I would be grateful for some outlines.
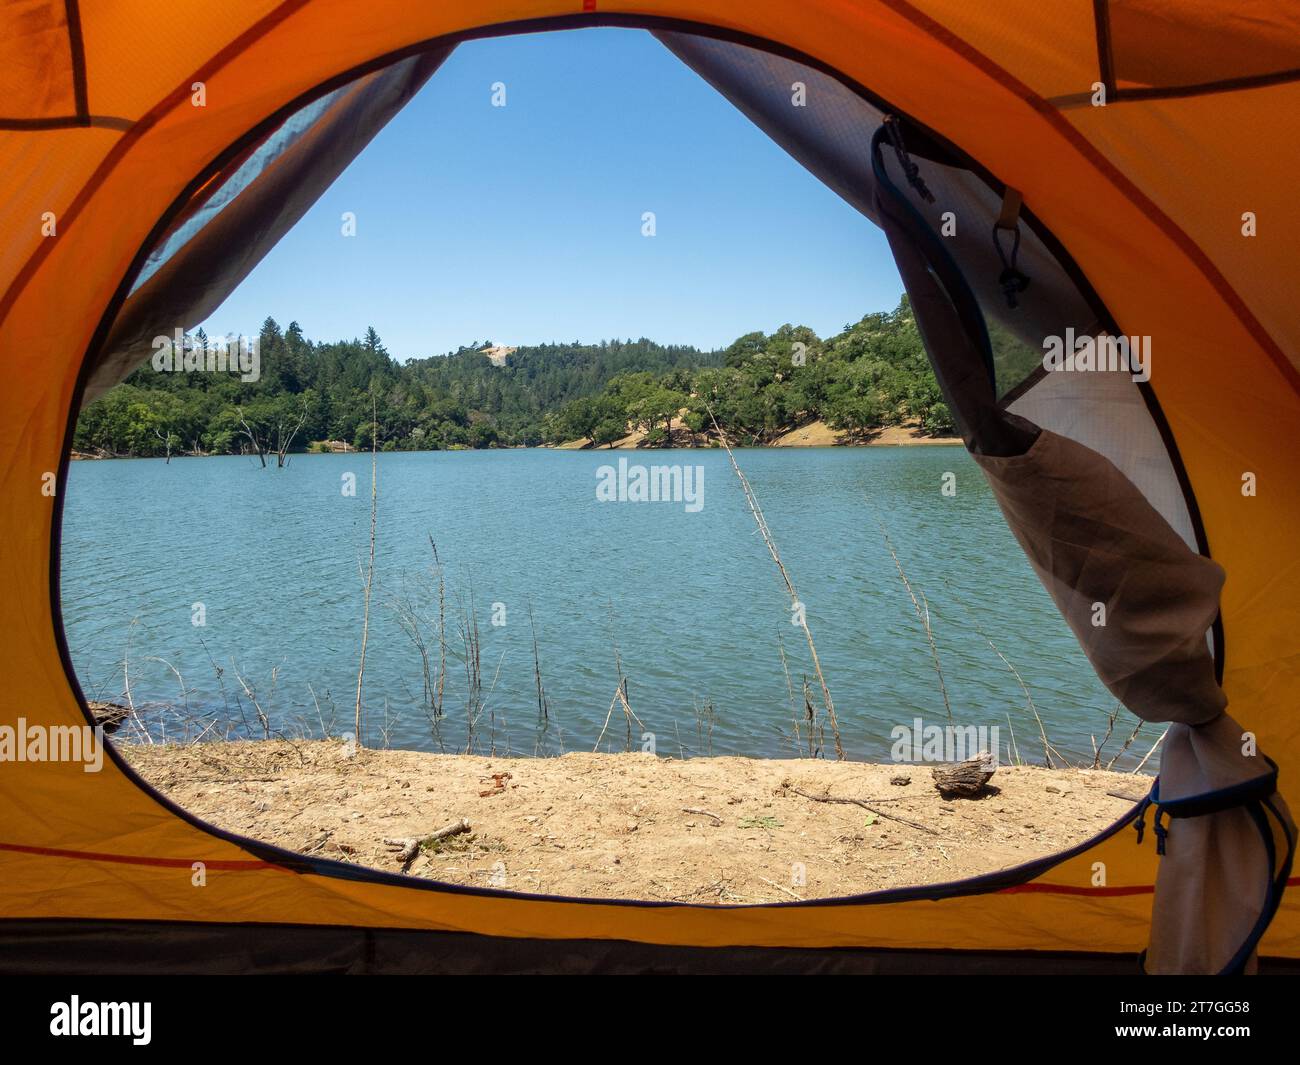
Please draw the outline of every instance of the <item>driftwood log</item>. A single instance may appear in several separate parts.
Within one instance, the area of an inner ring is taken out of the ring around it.
[[[981,752],[974,757],[961,762],[935,766],[932,771],[935,787],[943,798],[966,797],[975,797],[983,793],[989,780],[994,775],[995,767],[988,752]]]

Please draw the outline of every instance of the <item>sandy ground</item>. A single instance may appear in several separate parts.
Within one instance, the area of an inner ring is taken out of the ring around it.
[[[935,437],[925,434],[914,424],[884,427],[865,439],[856,439],[844,432],[830,428],[825,422],[818,420],[784,433],[765,446],[774,447],[881,446],[919,445],[959,445],[963,442],[957,436]],[[634,449],[642,446],[647,436],[645,432],[635,431],[607,446],[611,449]],[[562,450],[577,450],[591,448],[591,440],[585,437],[555,446]],[[687,431],[677,419],[673,420],[674,437],[685,437]]]
[[[886,426],[862,441],[854,441],[845,433],[831,428],[824,421],[814,421],[804,426],[791,430],[775,440],[771,446],[786,447],[811,447],[862,444],[869,446],[930,445],[959,445],[963,442],[956,436],[936,437],[925,434],[917,425]]]
[[[927,767],[810,760],[766,760],[726,757],[673,760],[642,754],[568,754],[550,759],[500,758],[387,750],[350,754],[340,741],[270,741],[122,747],[144,778],[187,809],[218,826],[298,851],[401,873],[404,864],[384,840],[423,837],[464,817],[471,830],[424,848],[405,869],[408,875],[455,883],[556,895],[717,903],[771,902],[834,896],[963,878],[1016,865],[1087,840],[1126,813],[1130,803],[1107,792],[1140,797],[1150,780],[1122,773],[1000,766],[990,783],[996,790],[978,799],[941,799]],[[868,800],[875,814],[857,805],[816,802],[798,793]]]

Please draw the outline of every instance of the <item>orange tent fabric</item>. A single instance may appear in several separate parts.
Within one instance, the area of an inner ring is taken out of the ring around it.
[[[0,363],[0,484],[6,504],[0,515],[1,724],[83,725],[86,718],[62,638],[57,596],[58,520],[70,433],[87,358],[102,342],[144,256],[181,206],[253,138],[315,95],[408,54],[472,36],[608,24],[719,34],[792,53],[870,91],[963,150],[1016,189],[1072,255],[1124,330],[1152,336],[1157,369],[1151,381],[1183,460],[1213,558],[1222,568],[1223,685],[1231,713],[1280,764],[1282,793],[1296,806],[1300,764],[1300,566],[1294,558],[1300,501],[1300,315],[1295,314],[1297,207],[1288,116],[1300,113],[1300,14],[1262,1],[1205,0],[1194,8],[1164,0],[973,5],[963,0],[745,0],[482,0],[460,5],[410,5],[394,0],[247,0],[223,5],[23,0],[0,11]],[[711,908],[557,900],[406,884],[382,874],[332,874],[194,822],[155,798],[116,762],[94,775],[68,763],[2,763],[0,778],[0,918],[269,923],[465,932],[500,937],[629,941],[673,945],[1134,953],[1146,944],[1158,857],[1120,829],[1079,852],[1023,870],[1016,883],[975,882],[900,900],[877,895],[817,904]],[[1262,955],[1300,958],[1300,900],[1288,893],[1261,946]],[[191,886],[192,863],[206,864],[207,887]]]

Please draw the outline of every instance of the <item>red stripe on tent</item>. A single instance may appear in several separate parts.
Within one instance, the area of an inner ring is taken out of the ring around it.
[[[1105,897],[1113,897],[1148,894],[1154,893],[1154,885],[1144,885],[1124,887],[1087,887],[1032,883],[1002,889],[998,894],[1036,893]]]
[[[205,868],[221,871],[247,871],[267,869],[288,872],[292,870],[280,864],[254,859],[214,860],[169,858],[90,852],[5,843],[0,843],[0,850],[34,855],[156,867],[191,868],[196,861],[201,861]],[[1027,883],[1001,889],[994,894],[1032,893],[1100,897],[1121,897],[1154,893],[1154,885],[1140,885],[1124,887],[1089,887],[1033,883]],[[1287,880],[1287,887],[1300,887],[1300,877],[1292,877]]]
[[[45,856],[138,865],[189,869],[197,862],[201,862],[208,869],[231,871],[268,869],[290,871],[277,864],[256,859],[227,860],[182,859],[88,852],[4,843],[0,843],[0,850]]]
[[[1029,883],[1001,889],[997,894],[1038,893],[1101,897],[1111,897],[1150,894],[1154,892],[1154,885],[1142,885],[1123,887],[1089,887],[1033,883]],[[1292,877],[1287,880],[1287,887],[1300,887],[1300,877]]]

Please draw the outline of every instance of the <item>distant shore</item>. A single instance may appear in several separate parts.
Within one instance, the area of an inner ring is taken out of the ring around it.
[[[832,429],[823,422],[818,421],[789,431],[771,441],[761,444],[748,444],[732,441],[733,447],[746,449],[887,446],[953,446],[962,444],[961,437],[928,435],[916,427],[890,426],[869,434],[858,436]],[[536,449],[569,451],[576,450],[663,450],[645,445],[646,433],[637,432],[595,449],[591,441],[585,438],[558,444],[537,445]],[[74,450],[69,457],[75,461],[92,461],[116,459],[159,458],[164,456],[98,454]],[[671,448],[707,448],[717,446],[712,440],[702,435],[689,439],[675,432]],[[339,449],[295,451],[290,456],[308,454],[357,454],[359,449],[350,448],[346,451]],[[172,458],[219,457],[241,457],[225,453],[218,457],[210,453],[174,452]],[[443,451],[499,450],[529,450],[534,448],[519,447],[474,449],[463,447],[436,450]],[[243,457],[256,458],[252,453]]]
[[[887,426],[865,434],[856,434],[834,429],[819,419],[790,430],[763,444],[747,445],[733,440],[731,445],[764,448],[891,446],[950,446],[963,444],[959,435],[929,435],[915,424]],[[704,447],[717,446],[712,437],[704,434],[692,434],[674,420],[672,447]],[[634,432],[609,444],[601,444],[599,450],[646,448],[647,433]],[[558,450],[581,450],[594,449],[590,439],[583,438],[553,446]]]

